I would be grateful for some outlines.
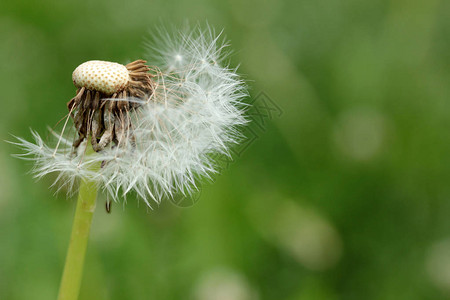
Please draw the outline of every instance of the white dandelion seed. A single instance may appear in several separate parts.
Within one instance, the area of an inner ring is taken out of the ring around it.
[[[51,131],[56,138],[53,146],[47,145],[39,134],[33,131],[34,143],[19,138],[16,143],[26,152],[19,157],[35,161],[34,172],[37,178],[56,171],[58,181],[73,191],[79,178],[95,181],[115,201],[133,191],[149,205],[150,198],[158,203],[164,198],[169,198],[178,193],[187,194],[196,189],[196,178],[208,176],[215,171],[211,154],[219,152],[228,155],[229,146],[238,142],[240,137],[238,128],[245,123],[243,98],[247,95],[244,83],[234,68],[230,68],[225,60],[227,56],[226,45],[211,29],[202,30],[198,28],[192,31],[180,32],[174,35],[162,32],[149,46],[149,67],[141,60],[125,65],[99,61],[92,61],[82,64],[74,71],[73,80],[78,89],[77,96],[68,103],[69,112],[61,134]],[[90,156],[85,153],[89,141],[96,152]],[[94,171],[89,166],[101,162],[101,171]],[[72,141],[70,127],[78,135]],[[67,123],[72,118],[74,127]]]

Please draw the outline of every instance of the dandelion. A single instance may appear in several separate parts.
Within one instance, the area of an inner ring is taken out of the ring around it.
[[[215,173],[215,165],[211,154],[219,152],[228,155],[229,146],[238,142],[240,137],[238,127],[246,123],[243,113],[245,106],[241,101],[246,95],[245,87],[235,70],[227,65],[226,44],[210,29],[198,29],[172,34],[161,32],[148,46],[147,60],[138,60],[125,65],[97,60],[85,62],[76,68],[72,75],[77,91],[75,97],[67,103],[68,113],[64,120],[61,132],[50,130],[55,139],[46,143],[37,132],[33,131],[34,143],[21,138],[15,143],[25,151],[20,157],[34,161],[34,175],[39,178],[50,173],[58,173],[55,185],[66,186],[69,192],[79,191],[79,197],[67,259],[60,290],[59,299],[77,299],[87,239],[98,189],[103,190],[112,200],[119,200],[132,191],[150,207],[151,202],[160,203],[162,199],[169,199],[179,192],[186,195],[195,190],[197,179]]]

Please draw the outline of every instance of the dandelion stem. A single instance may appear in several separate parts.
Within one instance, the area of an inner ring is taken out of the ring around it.
[[[98,187],[96,183],[85,179],[81,181],[71,235],[69,247],[67,254],[62,278],[58,298],[58,300],[74,300],[78,299],[82,276],[86,250],[88,241],[91,224],[94,211],[95,210]],[[93,152],[90,142],[87,146],[86,155],[91,155]],[[100,170],[100,163],[90,166],[91,170]]]

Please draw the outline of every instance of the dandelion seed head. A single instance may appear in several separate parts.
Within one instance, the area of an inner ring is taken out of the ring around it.
[[[197,189],[197,178],[207,177],[216,172],[216,165],[211,155],[215,153],[229,154],[229,147],[239,142],[241,137],[238,128],[247,122],[244,116],[245,106],[242,101],[247,94],[244,82],[226,62],[226,45],[212,29],[196,29],[172,34],[162,31],[149,43],[148,67],[141,62],[137,65],[130,64],[123,66],[119,64],[91,61],[81,65],[74,71],[74,82],[79,87],[94,90],[94,99],[99,98],[99,106],[91,105],[79,118],[73,117],[75,127],[66,126],[79,134],[79,141],[71,142],[70,129],[63,129],[61,134],[54,133],[58,142],[56,147],[48,146],[37,133],[33,131],[34,143],[19,138],[17,144],[25,150],[25,157],[35,161],[34,173],[38,178],[54,172],[59,172],[58,180],[71,189],[75,188],[77,179],[95,180],[112,199],[118,200],[133,191],[149,205],[151,200],[157,203],[178,193],[187,194]],[[85,155],[88,135],[92,136],[91,142],[96,152],[92,155]],[[102,166],[99,172],[90,172],[89,165],[101,162]],[[125,69],[131,77],[123,88],[125,80]],[[140,73],[132,77],[136,70],[147,72],[145,76]],[[116,110],[101,108],[115,104]],[[133,94],[125,91],[132,82],[136,86],[128,88]],[[108,73],[115,73],[116,77],[107,77]],[[83,105],[79,105],[77,112],[83,111]],[[143,83],[134,83],[144,77]],[[119,91],[116,86],[121,86],[124,92]],[[105,136],[110,140],[102,144]],[[107,130],[113,130],[107,135]]]

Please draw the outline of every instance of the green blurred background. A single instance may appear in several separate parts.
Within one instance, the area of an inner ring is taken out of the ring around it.
[[[30,138],[29,127],[45,134],[47,125],[55,125],[66,113],[65,103],[75,94],[70,72],[85,60],[98,59],[124,62],[141,57],[145,50],[142,41],[156,25],[205,22],[224,31],[235,51],[232,59],[251,87],[248,102],[254,102],[248,144],[212,183],[204,183],[199,197],[193,205],[183,201],[179,205],[166,201],[151,211],[131,197],[126,205],[115,204],[110,215],[104,211],[105,196],[100,197],[93,224],[80,299],[187,299],[210,300],[284,299],[288,300],[323,299],[450,299],[450,1],[426,0],[338,0],[242,1],[234,0],[146,1],[17,1],[1,0],[0,8],[0,140],[12,140],[11,134]],[[50,176],[36,183],[29,173],[31,164],[10,157],[19,150],[3,141],[0,145],[0,299],[56,299],[73,216],[75,201],[48,188],[54,178]]]

